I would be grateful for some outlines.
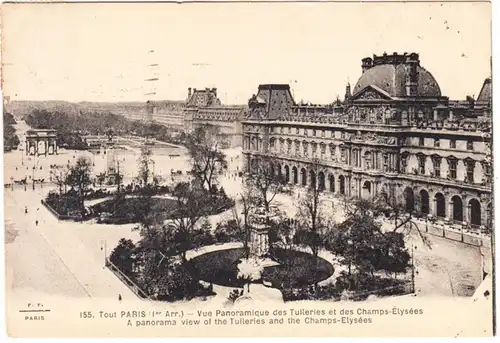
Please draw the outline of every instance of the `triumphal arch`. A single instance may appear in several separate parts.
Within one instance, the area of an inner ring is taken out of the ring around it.
[[[57,154],[57,130],[49,129],[36,129],[26,131],[26,155],[41,155],[39,154],[50,155]],[[40,143],[42,143],[43,148],[41,149]]]

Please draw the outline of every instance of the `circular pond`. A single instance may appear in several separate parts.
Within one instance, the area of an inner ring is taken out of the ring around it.
[[[316,261],[312,255],[307,253],[291,250],[277,249],[273,249],[271,254],[273,259],[280,265],[265,267],[262,273],[262,279],[256,282],[264,280],[271,283],[272,287],[277,288],[289,287],[292,288],[298,288],[308,286],[324,280],[331,276],[334,271],[333,265],[324,259],[318,257]],[[190,262],[196,269],[201,280],[215,284],[229,287],[242,288],[245,282],[237,277],[238,273],[238,263],[245,257],[245,252],[243,248],[236,248],[210,252],[193,258]]]

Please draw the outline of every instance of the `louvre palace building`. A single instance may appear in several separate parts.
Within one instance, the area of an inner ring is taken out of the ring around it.
[[[323,192],[354,197],[371,198],[377,196],[391,197],[412,212],[476,226],[491,226],[492,178],[491,150],[491,78],[485,80],[477,98],[469,97],[462,101],[453,101],[442,95],[439,85],[430,72],[420,65],[419,55],[415,53],[394,54],[363,58],[361,62],[362,73],[353,89],[347,84],[344,100],[325,105],[297,104],[292,95],[288,84],[264,84],[259,86],[257,94],[252,96],[248,103],[249,107],[242,122],[243,138],[243,154],[246,171],[252,172],[264,158],[271,161],[271,168],[290,184],[305,187],[315,185]]]

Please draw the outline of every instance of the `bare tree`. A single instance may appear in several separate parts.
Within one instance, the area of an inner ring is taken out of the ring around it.
[[[61,169],[56,172],[53,172],[53,174],[55,181],[59,188],[59,194],[62,195],[63,191],[63,187],[67,185],[67,178],[69,171],[65,168],[63,169],[61,171]]]
[[[240,232],[240,236],[241,236],[246,258],[248,258],[250,251],[249,246],[251,231],[251,215],[256,206],[256,201],[253,197],[249,189],[245,187],[245,191],[240,195],[241,207],[241,212],[238,211],[237,206],[233,206],[233,218],[235,221]]]
[[[421,231],[415,219],[415,209],[407,209],[397,198],[394,185],[389,186],[389,194],[382,194],[371,201],[367,201],[363,206],[356,206],[358,209],[361,208],[371,212],[373,216],[378,216],[382,214],[391,216],[394,224],[392,231],[394,233],[399,232],[407,236],[416,231],[423,243],[429,248],[431,248],[430,240]]]
[[[84,199],[85,193],[88,187],[91,183],[91,177],[92,163],[86,157],[81,157],[77,159],[75,166],[70,167],[69,172],[66,178],[66,183],[70,186],[74,188],[78,189],[78,197],[80,205],[80,208],[83,214],[85,209],[84,206]]]
[[[332,223],[329,216],[321,210],[321,196],[322,186],[316,180],[311,182],[306,194],[299,202],[298,207],[297,219],[298,229],[295,235],[294,240],[299,244],[305,245],[309,247],[315,259],[317,259],[320,248],[323,246],[325,232]],[[316,175],[318,175],[319,167],[319,162],[313,159],[311,171]]]
[[[227,167],[226,155],[221,151],[219,130],[216,126],[207,126],[195,129],[186,139],[186,144],[190,157],[192,168],[192,173],[195,178],[198,179],[202,186],[209,190],[216,181],[218,176],[223,169]]]
[[[260,206],[263,206],[267,214],[269,214],[271,209],[271,205],[277,194],[281,192],[285,184],[283,177],[278,173],[275,172],[273,167],[272,160],[268,158],[264,158],[260,160],[256,170],[246,178],[246,182],[252,195],[256,200]]]

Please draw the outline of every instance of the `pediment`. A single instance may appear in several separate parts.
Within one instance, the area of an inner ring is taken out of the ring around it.
[[[372,85],[369,85],[353,95],[352,100],[381,100],[383,101],[392,100],[392,97],[386,92],[380,88],[376,86]]]

